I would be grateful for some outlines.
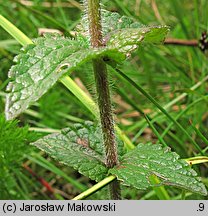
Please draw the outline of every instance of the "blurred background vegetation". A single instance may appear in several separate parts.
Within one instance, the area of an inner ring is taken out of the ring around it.
[[[13,62],[13,58],[19,51],[21,47],[8,33],[0,28],[0,110],[1,114],[0,121],[0,199],[70,199],[95,183],[68,167],[63,166],[27,144],[42,136],[73,124],[87,120],[93,120],[93,117],[79,100],[74,97],[60,82],[23,114],[19,117],[19,121],[7,123],[4,119],[5,86],[8,84],[7,73]],[[148,92],[163,106],[178,98],[180,99],[169,108],[169,113],[175,118],[181,113],[179,121],[200,146],[205,153],[208,149],[208,127],[207,94],[208,86],[206,81],[208,74],[207,52],[202,52],[198,47],[170,45],[140,47],[130,58],[129,60],[118,67]],[[109,1],[103,0],[102,3],[106,9],[118,12],[123,15],[129,16],[145,25],[167,25],[171,28],[168,38],[191,40],[199,40],[202,33],[208,30],[208,7],[207,0],[115,0]],[[71,35],[82,14],[82,1],[70,0],[66,1],[56,0],[47,1],[37,0],[32,1],[22,0],[0,0],[0,13],[13,23],[29,37],[34,38],[40,36],[41,29],[55,29],[67,36]],[[140,111],[150,115],[158,112],[157,108],[128,83],[112,73],[111,77],[112,97],[116,121],[125,133],[130,137],[134,144],[150,142],[157,143],[159,139],[145,121]],[[185,135],[176,126],[171,126],[164,136],[164,141],[183,158],[193,157],[198,153]],[[94,97],[95,97],[91,64],[85,66],[73,72],[71,76],[80,87]],[[123,194],[124,199],[158,199],[153,190],[143,191],[124,187]],[[171,122],[164,115],[159,113],[152,118],[153,126],[161,135]],[[208,186],[208,170],[206,164],[193,166]],[[182,191],[172,187],[166,187],[172,199],[181,199]],[[106,199],[106,188],[93,195],[88,199]],[[185,199],[204,199],[208,198],[185,192]],[[190,88],[198,83],[199,87],[194,90]]]

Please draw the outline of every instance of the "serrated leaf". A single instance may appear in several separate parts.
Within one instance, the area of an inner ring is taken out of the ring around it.
[[[39,38],[33,41],[35,44],[29,45],[23,48],[21,53],[17,56],[15,58],[16,65],[12,66],[10,70],[8,75],[11,80],[7,87],[8,92],[6,99],[6,119],[12,119],[22,112],[32,103],[39,99],[62,75],[65,71],[62,62],[66,57],[71,55],[74,52],[80,49],[81,45],[76,41],[69,39],[62,40],[64,38],[57,35],[51,36],[46,36],[46,38]]]
[[[116,50],[111,50],[107,48],[99,49],[94,49],[90,48],[84,43],[57,35],[48,35],[44,38],[39,38],[33,41],[35,44],[29,45],[23,48],[22,52],[15,58],[16,65],[12,66],[8,75],[11,80],[7,87],[8,93],[6,99],[6,106],[5,111],[7,120],[14,118],[27,109],[29,105],[30,105],[36,101],[53,86],[62,75],[74,69],[89,60],[101,55],[105,55],[111,58],[113,57],[118,60],[125,58],[123,54],[119,54]]]
[[[107,37],[109,38],[106,42],[107,46],[112,48],[110,49],[116,49],[120,52],[125,53],[130,53],[136,49],[137,49],[140,44],[142,43],[146,43],[159,44],[163,42],[165,38],[167,33],[169,30],[167,26],[160,26],[156,27],[148,27],[136,29],[132,28],[129,28],[115,31],[109,34],[111,35]]]
[[[83,125],[79,124],[75,124],[73,127],[64,129],[60,133],[56,133],[48,135],[40,139],[32,144],[48,154],[55,159],[64,164],[72,167],[77,170],[82,174],[94,180],[99,181],[106,177],[107,173],[107,168],[105,167],[103,154],[101,154],[102,148],[98,146],[102,144],[102,140],[100,135],[95,133],[96,129],[91,122],[87,122]],[[92,149],[94,147],[96,151]]]
[[[106,35],[109,33],[119,29],[132,28],[141,28],[146,26],[143,24],[129,17],[121,15],[116,12],[111,12],[103,9],[101,10],[102,22],[103,30],[103,34]]]
[[[92,49],[86,39],[78,35],[76,40],[65,38],[57,34],[47,35],[43,38],[39,38],[33,41],[36,44],[29,45],[23,48],[22,52],[15,58],[17,64],[11,68],[8,75],[11,80],[7,87],[6,106],[5,111],[7,120],[14,118],[24,111],[50,89],[58,80],[63,75],[75,69],[84,63],[93,59],[93,58],[104,57],[109,60],[109,64],[119,63],[126,59],[132,51],[136,49],[142,42],[153,43],[157,43],[163,41],[168,29],[167,27],[155,27],[137,28],[138,24],[124,17],[120,17],[118,23],[115,21],[118,17],[118,15],[113,14],[114,17],[114,27],[107,27],[114,31],[104,38],[106,45],[105,47],[97,48]],[[130,28],[123,29],[126,25]],[[110,22],[110,18],[108,17],[108,22]]]
[[[111,12],[104,9],[101,10],[102,28],[102,33],[104,38],[108,33],[115,31],[119,29],[130,28],[138,28],[145,27],[144,25],[138,22],[135,22],[133,19],[126,16],[122,16],[116,12]],[[90,37],[88,27],[89,29],[88,16],[86,12],[82,17],[81,22],[77,25],[76,30],[79,34],[81,34],[87,38],[89,39]]]
[[[159,44],[163,42],[169,30],[168,26],[147,26],[140,24],[142,23],[137,22],[130,18],[125,16],[122,16],[115,12],[110,12],[103,9],[101,10],[102,28],[103,42],[109,50],[114,50],[125,55],[125,57],[129,57],[130,54],[142,44],[144,43]],[[88,15],[84,14],[79,25],[77,27],[78,34],[77,38],[81,38],[85,37],[90,44],[90,37],[88,29],[89,25],[87,16]],[[109,64],[114,65],[115,58],[111,58],[112,62],[109,62]],[[124,60],[126,58],[121,58],[120,61]]]
[[[102,31],[104,43],[109,47],[114,48],[123,53],[129,53],[136,49],[142,42],[157,44],[164,42],[165,37],[169,30],[168,26],[146,26],[136,21],[131,18],[124,16],[122,16],[115,12],[111,12],[103,9],[101,10],[102,26]],[[89,39],[90,37],[88,29],[89,24],[86,13],[82,18],[81,22],[77,27],[78,34],[82,34],[84,36]]]
[[[45,152],[55,159],[62,163],[72,167],[77,170],[82,174],[94,180],[99,181],[106,177],[107,173],[107,168],[105,167],[105,163],[104,148],[101,130],[100,126],[95,126],[91,121],[87,121],[83,124],[74,124],[72,127],[64,129],[60,133],[56,133],[48,135],[31,144]],[[117,139],[119,155],[124,155],[124,147],[123,142]]]
[[[208,195],[205,187],[197,176],[197,173],[183,160],[178,158],[180,156],[166,148],[162,148],[161,145],[155,145],[148,143],[150,144],[140,144],[133,150],[124,155],[121,161],[119,166],[116,167],[109,170],[110,173],[115,175],[126,185],[136,187],[137,189],[144,190],[157,185],[152,185],[149,178],[152,176],[156,176],[161,180],[160,185],[170,185],[174,186],[197,193],[204,195]]]
[[[99,153],[99,154],[103,156],[103,161],[105,157],[104,155],[104,151],[105,152],[103,143],[102,132],[101,126],[97,125],[97,126],[91,122],[90,121],[86,121],[84,125],[82,124],[75,124],[76,128],[78,126],[81,128],[86,128],[89,130],[87,131],[85,137],[88,134],[90,142],[90,148],[94,150]],[[123,156],[126,152],[126,149],[124,148],[124,144],[122,140],[119,139],[117,133],[116,134],[116,141],[117,145],[118,153],[119,156]],[[78,133],[79,134],[80,134],[79,130]]]

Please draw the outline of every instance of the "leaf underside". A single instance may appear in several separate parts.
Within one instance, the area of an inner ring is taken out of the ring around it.
[[[124,155],[121,161],[119,166],[116,167],[109,170],[109,173],[116,175],[118,179],[122,181],[124,185],[132,186],[136,188],[141,190],[145,190],[149,188],[154,186],[167,185],[174,186],[197,193],[204,195],[208,195],[205,186],[201,182],[199,177],[197,177],[197,173],[188,165],[188,163],[181,159],[179,159],[179,155],[175,153],[170,151],[169,148],[162,148],[161,145],[155,145],[148,143],[150,144],[140,144],[133,150]],[[152,185],[149,178],[154,175],[160,179],[160,185]]]

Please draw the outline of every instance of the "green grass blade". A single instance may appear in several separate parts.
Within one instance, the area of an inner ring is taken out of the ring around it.
[[[1,15],[0,16],[0,26],[1,26],[13,37],[23,46],[28,44],[32,44],[32,41],[22,32],[15,26],[5,18]]]
[[[97,117],[99,116],[97,107],[91,98],[83,91],[82,91],[70,77],[64,76],[66,77],[61,78],[61,82],[78,98],[95,117]],[[0,16],[0,20],[2,18],[3,21],[1,22],[0,23],[1,26],[3,22],[3,25],[8,33],[12,32],[14,34],[11,34],[17,41],[23,45],[32,44],[33,42],[23,33],[10,22],[2,16],[1,15]],[[135,147],[134,146],[127,136],[116,126],[116,129],[119,136],[124,142],[127,149],[131,149]]]
[[[98,183],[96,184],[95,185],[84,192],[73,198],[72,200],[81,200],[91,195],[97,191],[104,187],[108,184],[116,179],[116,177],[112,175],[110,176],[109,176],[104,179]]]
[[[118,69],[115,70],[123,77],[132,85],[140,92],[150,101],[165,115],[182,131],[192,143],[199,152],[203,155],[204,155],[203,151],[202,150],[199,146],[193,139],[189,134],[183,127],[183,126],[176,121],[159,103],[150,95],[140,86],[136,83],[130,78],[120,70]]]
[[[88,188],[84,185],[80,183],[74,179],[68,176],[61,170],[51,163],[36,153],[32,154],[34,155],[33,157],[29,156],[26,157],[35,163],[43,167],[48,170],[49,170],[57,175],[62,177],[66,180],[76,188],[80,190],[81,191],[83,191],[87,189]]]
[[[153,189],[155,192],[157,196],[160,200],[170,200],[170,197],[166,190],[164,186],[161,186],[157,187],[153,187]],[[159,181],[158,177],[154,176],[150,176],[149,179],[151,183],[151,184],[155,185],[159,185],[160,183],[160,179]]]
[[[153,131],[154,133],[158,138],[160,142],[164,147],[167,146],[168,146],[165,142],[161,135],[159,134],[156,128],[155,128],[153,124],[149,119],[147,115],[144,115],[144,116],[150,127]]]
[[[187,106],[187,107],[178,114],[175,119],[176,121],[182,116],[192,107],[203,100],[206,100],[208,97],[208,96],[206,96],[201,98],[200,98]],[[174,124],[172,121],[164,131],[161,136],[164,137],[166,134],[170,129],[173,125]],[[196,132],[203,141],[207,144],[208,144],[208,142],[206,138],[201,134],[203,136],[200,136],[197,132],[199,131],[196,129],[198,131]],[[195,130],[195,127],[192,128]]]

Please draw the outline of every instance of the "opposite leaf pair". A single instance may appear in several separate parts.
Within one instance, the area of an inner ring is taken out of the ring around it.
[[[110,174],[114,174],[118,179],[122,181],[124,185],[132,186],[140,190],[145,190],[153,186],[160,186],[158,185],[153,185],[150,180],[151,175],[159,178],[160,182],[160,185],[171,185],[197,193],[204,195],[206,195],[206,189],[197,176],[197,173],[182,159],[179,160],[179,155],[173,152],[171,152],[169,148],[162,148],[161,145],[154,145],[150,143],[146,144],[140,144],[133,150],[123,155],[123,146],[120,141],[118,146],[120,157],[120,165],[108,170],[105,165],[104,160],[102,139],[100,137],[101,131],[99,127],[95,127],[91,122],[87,122],[84,124],[75,124],[73,127],[65,129],[60,133],[52,134],[44,137],[32,144],[34,145],[60,162],[73,167],[82,174],[96,181],[100,181]]]
[[[107,58],[117,63],[121,63],[126,57],[142,43],[152,43],[157,44],[163,42],[164,39],[168,31],[168,27],[151,27],[135,28],[139,25],[126,17],[121,17],[116,13],[111,14],[114,19],[110,20],[110,12],[103,12],[107,20],[103,22],[103,26],[114,26],[111,28],[112,32],[108,32],[110,29],[104,29],[105,34],[104,35],[106,46],[98,49],[91,48],[88,40],[88,36],[85,29],[80,30],[80,25],[76,39],[65,38],[57,34],[53,35],[46,35],[42,38],[38,38],[34,40],[34,44],[31,44],[23,48],[21,52],[14,60],[17,63],[10,69],[8,77],[12,80],[7,87],[8,94],[6,100],[6,117],[8,120],[16,117],[27,109],[29,105],[33,104],[36,101],[44,94],[65,74],[75,69],[86,62],[99,57]],[[129,28],[125,28],[126,25]]]
[[[139,24],[126,17],[121,17],[117,13],[113,13],[102,11],[103,36],[105,41],[105,46],[98,49],[91,48],[89,44],[89,38],[86,19],[83,19],[78,29],[76,39],[65,38],[59,35],[47,35],[43,38],[36,39],[33,44],[24,47],[22,51],[15,59],[17,64],[10,69],[9,76],[11,80],[7,88],[8,92],[6,100],[6,115],[7,119],[12,119],[27,109],[27,107],[36,101],[54,85],[64,74],[68,73],[87,61],[101,57],[109,59],[115,63],[119,63],[126,59],[126,57],[142,43],[152,43],[157,44],[163,41],[168,31],[168,27],[143,27]],[[108,175],[113,174],[125,184],[143,190],[153,186],[150,182],[150,176],[157,176],[163,185],[172,185],[198,193],[206,196],[206,189],[196,176],[196,173],[183,160],[179,160],[179,155],[172,153],[167,149],[163,149],[160,145],[145,144],[140,144],[133,150],[123,155],[122,150],[122,146],[118,141],[120,157],[120,165],[108,170],[104,164],[103,147],[102,139],[100,139],[101,132],[99,128],[94,126],[90,123],[82,125],[75,125],[71,128],[65,129],[61,133],[57,133],[50,135],[44,137],[32,144],[66,165],[72,166],[81,173],[96,181],[100,181]]]

